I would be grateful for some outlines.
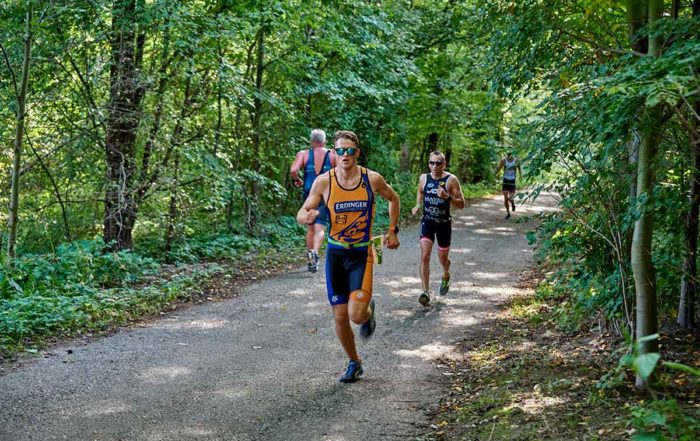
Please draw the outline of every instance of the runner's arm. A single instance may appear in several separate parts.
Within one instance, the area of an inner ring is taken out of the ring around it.
[[[302,150],[298,152],[295,159],[290,168],[290,174],[294,182],[294,185],[298,187],[304,183],[299,176],[299,170],[305,165],[304,162],[305,151]]]
[[[374,191],[388,201],[389,221],[390,226],[397,226],[400,212],[400,201],[398,196],[394,190],[388,185],[382,176],[375,172],[370,172],[369,175],[370,183]],[[398,248],[400,244],[397,233],[391,229],[386,236],[386,244],[387,248],[392,249]]]
[[[504,165],[504,159],[501,159],[495,171],[496,174],[498,174],[498,173]]]
[[[450,204],[456,208],[461,209],[465,207],[465,202],[461,187],[457,177],[452,175],[447,184]]]
[[[412,209],[412,215],[416,215],[418,211],[421,207],[424,195],[424,191],[423,191],[425,184],[425,174],[421,174],[419,178],[417,192],[416,201],[416,205]]]
[[[319,213],[318,208],[323,199],[325,192],[327,189],[329,180],[326,178],[329,173],[324,173],[315,180],[311,188],[309,195],[300,209],[297,214],[297,222],[301,225],[310,225],[314,223]]]

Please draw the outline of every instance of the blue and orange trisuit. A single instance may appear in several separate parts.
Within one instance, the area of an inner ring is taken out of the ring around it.
[[[320,172],[316,174],[314,149],[310,148],[308,152],[308,157],[304,169],[303,198],[302,203],[308,198],[312,185],[315,180],[319,175],[324,173],[331,169],[330,150],[326,152]],[[322,203],[318,206],[319,214],[314,223],[324,225],[328,223],[328,212],[325,205]]]
[[[330,181],[328,198],[326,202],[330,217],[330,228],[328,236],[328,246],[326,256],[326,281],[329,301],[331,305],[347,304],[351,295],[354,299],[365,303],[369,302],[372,294],[373,272],[373,257],[370,246],[375,208],[375,200],[366,168],[360,168],[361,178],[355,188],[345,189],[338,182],[335,168],[328,173]]]
[[[441,250],[449,249],[451,242],[451,225],[450,202],[437,196],[438,188],[441,187],[447,192],[447,182],[452,175],[447,173],[439,179],[432,178],[431,173],[427,173],[425,185],[423,189],[423,216],[421,220],[421,225],[420,240],[428,240],[434,242],[437,237],[438,248]]]

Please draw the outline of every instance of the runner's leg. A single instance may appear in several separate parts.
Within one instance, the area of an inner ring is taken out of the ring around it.
[[[422,287],[424,292],[429,292],[430,261],[431,254],[433,243],[430,239],[426,238],[421,238],[420,243],[421,251],[420,272]]]
[[[438,246],[438,257],[441,264],[443,268],[443,274],[442,278],[445,279],[450,276],[450,271],[451,261],[449,258],[449,248],[442,249]]]
[[[314,243],[315,225],[307,225],[306,239],[305,237],[306,242],[307,250],[313,250],[314,248]]]
[[[333,305],[333,310],[335,321],[336,334],[349,359],[354,360],[361,360],[356,349],[354,335],[350,322],[348,312],[348,304]]]
[[[315,252],[318,253],[323,240],[325,235],[325,226],[322,224],[315,224],[311,227],[313,228],[312,247],[311,249]]]
[[[348,304],[348,315],[350,321],[356,324],[362,324],[366,322],[370,316],[369,303],[371,296],[361,291],[356,291],[351,293],[350,300]],[[357,299],[358,295],[363,297],[359,300]],[[367,302],[363,300],[367,298]]]
[[[354,323],[359,324],[364,324],[370,317],[370,312],[369,305],[372,297],[373,283],[373,270],[374,258],[369,247],[366,251],[362,252],[354,253],[354,261],[348,271],[350,295],[349,297],[348,312],[350,320]]]

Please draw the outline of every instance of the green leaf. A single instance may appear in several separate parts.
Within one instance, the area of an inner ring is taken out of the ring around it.
[[[23,290],[21,286],[15,282],[12,278],[8,278],[8,282],[10,285],[11,286],[20,293],[23,293]]]
[[[647,353],[636,357],[633,363],[633,367],[638,374],[645,380],[649,377],[655,368],[661,356],[657,353]]]
[[[656,411],[652,411],[644,418],[644,422],[648,425],[665,425],[667,421],[667,418],[661,413]]]

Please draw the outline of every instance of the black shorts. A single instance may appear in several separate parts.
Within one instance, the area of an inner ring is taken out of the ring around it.
[[[421,222],[420,240],[429,240],[434,243],[437,237],[438,248],[442,249],[450,248],[451,243],[451,236],[452,230],[450,221],[438,223],[423,219]]]
[[[510,192],[515,192],[516,190],[516,185],[515,180],[510,180],[504,179],[502,183],[502,191],[505,192],[505,191]]]
[[[368,247],[363,247],[347,249],[332,246],[328,246],[326,254],[326,283],[329,303],[333,306],[348,303],[350,294],[354,291],[361,290],[371,297],[373,280],[373,255],[369,251]]]

